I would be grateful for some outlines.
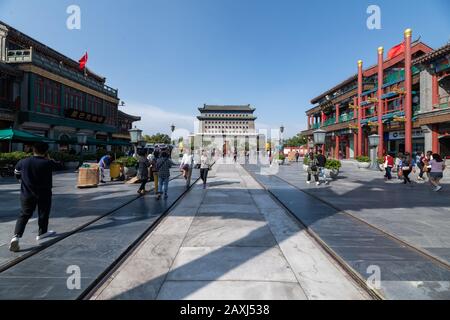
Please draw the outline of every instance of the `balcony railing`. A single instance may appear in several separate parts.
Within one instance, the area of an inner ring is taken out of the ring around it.
[[[7,55],[6,60],[7,58],[7,63],[27,63],[32,62],[33,58],[33,51],[31,47],[30,49],[20,50],[7,50]]]
[[[33,48],[21,50],[7,50],[7,63],[33,63],[52,72],[56,74],[62,75],[64,77],[82,84],[93,89],[104,93],[115,98],[119,97],[118,96],[118,90],[110,87],[106,85],[100,83],[92,79],[93,78],[86,77],[82,74],[64,66],[57,63],[49,59],[44,56],[33,53]]]
[[[320,127],[320,123],[314,123],[316,124],[312,124],[311,129],[319,129]]]
[[[59,74],[67,78],[80,83],[95,90],[99,91],[116,98],[118,97],[118,90],[117,90],[93,80],[92,78],[86,77],[82,74],[64,66],[57,63],[41,55],[35,55],[33,62],[37,65],[49,70],[54,73]]]
[[[330,118],[328,118],[323,124],[324,127],[328,126],[333,125],[336,123],[336,118],[334,117]]]
[[[449,96],[441,97],[440,96],[439,103],[433,107],[435,110],[440,109],[446,109],[450,108],[450,94]]]
[[[354,112],[352,111],[353,112],[345,113],[341,114],[339,117],[339,123],[347,122],[352,120],[354,117]]]

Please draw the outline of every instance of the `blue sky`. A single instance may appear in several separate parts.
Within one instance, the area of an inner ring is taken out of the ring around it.
[[[107,77],[109,85],[120,89],[120,98],[126,102],[125,112],[143,115],[144,121],[140,125],[148,134],[157,131],[168,132],[171,123],[193,130],[192,118],[202,104],[253,104],[257,109],[258,121],[261,127],[277,128],[281,123],[287,127],[287,135],[293,135],[306,127],[305,110],[310,107],[310,100],[356,72],[356,60],[363,59],[366,65],[375,64],[378,45],[387,49],[401,42],[405,28],[412,27],[415,39],[420,35],[423,41],[433,47],[438,47],[450,40],[450,1],[444,0],[417,1],[413,0],[342,0],[338,1],[270,0],[94,0],[30,0],[26,1],[0,0],[0,19],[74,59],[80,58],[87,49],[90,56],[88,68]],[[80,5],[82,14],[82,30],[67,30],[66,25],[66,8],[73,4]],[[367,7],[372,4],[381,6],[382,30],[370,30],[366,28]]]

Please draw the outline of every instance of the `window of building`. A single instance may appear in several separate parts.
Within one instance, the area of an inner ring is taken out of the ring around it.
[[[36,107],[39,112],[58,114],[60,110],[61,106],[60,92],[61,88],[60,84],[48,79],[41,77],[36,77],[35,101]]]
[[[8,100],[8,81],[6,79],[0,78],[0,100]]]
[[[102,108],[102,100],[99,98],[89,95],[87,95],[87,107],[86,112],[91,113],[97,115],[101,115],[103,111]]]
[[[83,111],[84,100],[84,96],[82,92],[72,88],[66,86],[65,91],[65,105],[66,109],[72,109],[76,110]]]

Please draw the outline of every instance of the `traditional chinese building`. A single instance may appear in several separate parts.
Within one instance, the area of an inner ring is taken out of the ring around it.
[[[201,138],[203,146],[203,141],[211,141],[217,139],[223,139],[223,147],[221,151],[225,154],[229,154],[235,150],[241,148],[245,145],[251,144],[258,145],[259,136],[256,132],[255,122],[257,118],[254,114],[255,110],[251,105],[230,105],[226,106],[210,105],[205,105],[199,109],[201,115],[198,116],[199,124],[199,130],[196,136]]]
[[[450,42],[444,46],[436,50],[413,61],[413,64],[421,69],[420,95],[420,111],[417,117],[417,125],[421,127],[424,132],[425,138],[425,150],[431,150],[447,157],[450,157]]]
[[[128,138],[124,135],[122,130],[123,122],[136,121],[138,117],[119,115],[118,106],[119,101],[118,90],[106,85],[106,79],[88,69],[80,70],[79,63],[0,21],[0,105],[1,109],[0,128],[13,128],[36,134],[50,139],[57,142],[51,148],[65,150],[70,147],[76,148],[76,133],[84,133],[88,135],[88,142],[91,151],[95,151],[96,147],[100,147],[109,149],[114,145],[121,145],[127,143]],[[19,150],[24,147],[20,144],[16,144],[13,149]]]
[[[308,119],[308,129],[301,133],[312,139],[313,132],[319,128],[327,132],[326,144],[322,148],[333,157],[353,158],[360,155],[369,155],[368,137],[373,134],[380,135],[378,153],[380,157],[386,152],[407,152],[423,151],[428,148],[422,124],[419,120],[423,106],[421,99],[422,70],[418,62],[434,50],[420,41],[411,42],[411,30],[406,30],[402,49],[398,54],[386,58],[382,47],[377,49],[378,64],[364,69],[363,61],[358,61],[358,73],[336,86],[311,101],[314,106],[306,112]]]

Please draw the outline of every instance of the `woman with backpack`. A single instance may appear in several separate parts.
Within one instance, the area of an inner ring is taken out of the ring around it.
[[[437,192],[441,190],[442,186],[440,185],[440,181],[443,177],[443,173],[445,169],[446,168],[445,163],[441,156],[438,154],[433,154],[432,156],[432,160],[430,160],[429,165],[430,163],[431,167],[429,174],[430,178],[430,183],[435,187],[434,191]]]
[[[310,184],[312,176],[314,176],[315,180],[317,185],[320,185],[319,178],[319,163],[313,152],[311,152],[308,157],[309,158],[308,167],[308,171],[307,184]]]

